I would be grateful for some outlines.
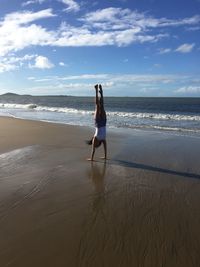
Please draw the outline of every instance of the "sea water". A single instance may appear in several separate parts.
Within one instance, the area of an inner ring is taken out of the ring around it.
[[[107,115],[107,121],[108,127],[113,128],[143,129],[165,131],[172,132],[170,131],[186,134],[191,134],[200,135],[200,98],[182,98],[130,97],[105,97],[104,102],[105,108]],[[94,126],[94,115],[95,103],[93,97],[54,96],[37,96],[23,95],[8,94],[0,96],[0,116],[9,116],[26,119],[61,123],[73,125]]]

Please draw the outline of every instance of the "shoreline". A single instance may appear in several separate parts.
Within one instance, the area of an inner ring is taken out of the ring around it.
[[[200,232],[199,228],[200,218],[199,210],[200,196],[200,168],[198,158],[200,147],[199,141],[195,138],[142,131],[132,131],[131,135],[125,132],[108,134],[109,160],[105,162],[99,158],[102,152],[101,147],[95,154],[95,160],[92,164],[86,160],[91,148],[83,142],[94,132],[87,127],[71,126],[61,124],[0,117],[0,236],[0,265],[15,267],[55,266],[86,267],[134,266],[155,267],[166,266],[187,267],[198,266],[200,262],[199,250],[200,244]]]
[[[200,128],[198,123],[200,120],[198,104],[198,101],[177,101],[169,101],[169,103],[165,101],[155,101],[155,103],[151,101],[139,101],[134,100],[126,102],[114,101],[108,101],[106,106],[108,123],[107,122],[107,127],[117,130],[122,127],[123,130],[129,129],[147,131],[156,131],[160,132],[184,135],[200,136]],[[5,103],[5,108],[1,109],[1,115],[6,114],[14,115],[14,117],[44,121],[47,121],[51,123],[60,123],[68,125],[76,125],[93,127],[93,121],[92,117],[94,112],[94,104],[92,100],[82,101],[79,99],[74,102],[65,101],[61,98],[55,98],[52,103],[52,99],[45,98],[32,101],[29,99],[25,99],[11,103]],[[24,104],[17,104],[17,102],[22,102],[25,101]],[[116,104],[120,107],[116,110]],[[9,109],[9,105],[14,108]]]
[[[186,137],[196,138],[200,138],[200,132],[199,130],[195,131],[194,130],[186,129],[184,131],[175,129],[165,129],[142,127],[129,128],[128,126],[127,128],[121,127],[116,127],[107,125],[107,129],[111,134],[125,136],[130,136],[135,133],[133,132],[148,133],[153,134],[155,133],[163,135],[172,135]],[[87,129],[93,133],[94,130],[95,132],[95,126],[89,125],[85,125],[71,124],[69,123],[44,120],[30,119],[19,117],[11,115],[10,116],[6,115],[0,115],[0,118],[12,118],[14,119],[28,121],[46,123],[58,125],[62,125],[70,127],[79,127]]]

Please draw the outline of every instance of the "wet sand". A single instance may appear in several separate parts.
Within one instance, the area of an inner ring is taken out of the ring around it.
[[[80,266],[84,267],[103,266],[169,267],[200,266],[200,166],[199,161],[200,139],[195,137],[186,137],[173,134],[165,134],[156,132],[136,131],[129,133],[109,133],[108,137],[109,151],[109,159],[106,163],[98,158],[103,151],[99,149],[96,155],[97,161],[92,163],[85,161],[90,152],[90,148],[83,141],[89,138],[93,131],[88,128],[22,120],[0,117],[0,266],[23,267],[53,267]]]

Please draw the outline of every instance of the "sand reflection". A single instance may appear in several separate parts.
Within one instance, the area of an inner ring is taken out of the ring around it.
[[[102,163],[91,162],[91,169],[89,173],[89,179],[91,179],[93,183],[94,187],[96,193],[101,195],[104,194],[105,189],[105,185],[104,180],[106,172],[106,162]]]
[[[106,166],[106,162],[102,163],[91,162],[91,168],[89,174],[89,180],[90,178],[94,187],[94,192],[92,202],[92,216],[95,222],[97,220],[99,216],[105,219],[104,209],[104,205],[106,200],[106,187],[105,182]]]
[[[87,174],[92,183],[94,190],[91,196],[90,204],[87,215],[85,221],[83,225],[83,230],[82,235],[80,241],[78,256],[77,258],[78,262],[77,266],[91,266],[96,263],[96,260],[99,259],[98,250],[99,245],[105,245],[101,241],[106,240],[105,236],[107,226],[106,211],[106,185],[105,181],[106,177],[106,163],[92,162]]]

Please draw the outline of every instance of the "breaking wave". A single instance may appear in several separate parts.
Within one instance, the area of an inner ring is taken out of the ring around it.
[[[126,118],[129,119],[133,118],[134,119],[142,119],[161,120],[184,121],[200,121],[200,116],[198,115],[174,114],[158,113],[154,113],[142,112],[144,113],[136,112],[123,112],[113,111],[109,112],[108,110],[107,115],[113,118],[116,117]],[[54,107],[42,106],[34,104],[22,104],[0,103],[0,108],[9,109],[26,109],[36,111],[45,111],[50,112],[67,113],[84,115],[85,114],[90,115],[94,114],[94,111],[84,110],[72,108],[62,107]]]

